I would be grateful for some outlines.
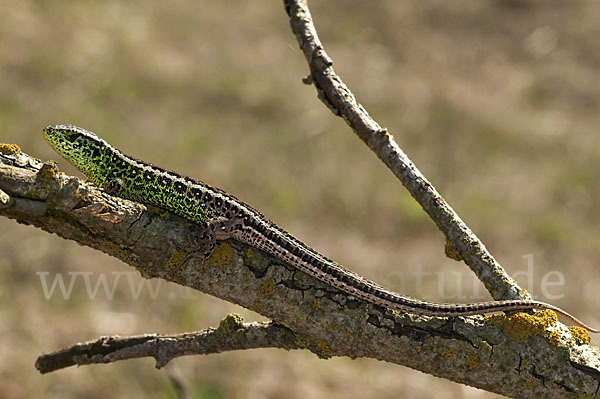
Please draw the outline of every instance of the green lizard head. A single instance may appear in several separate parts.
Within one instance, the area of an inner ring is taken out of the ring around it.
[[[71,125],[56,125],[49,126],[43,130],[44,137],[52,148],[59,154],[76,167],[91,180],[97,187],[102,187],[110,170],[111,161],[114,149],[107,143],[98,137],[93,133],[81,128]]]

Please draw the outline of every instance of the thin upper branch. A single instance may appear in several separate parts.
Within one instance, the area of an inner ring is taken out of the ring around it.
[[[192,246],[188,239],[200,230],[198,226],[180,217],[130,201],[114,197],[76,178],[59,173],[55,163],[43,163],[22,153],[7,155],[0,153],[0,194],[1,199],[0,215],[35,226],[114,256],[135,267],[147,278],[162,278],[215,296],[255,311],[287,327],[294,332],[293,341],[324,358],[332,356],[368,357],[400,364],[451,380],[510,396],[524,398],[561,397],[570,392],[594,395],[600,383],[600,351],[587,344],[548,314],[541,311],[533,316],[522,314],[490,317],[438,318],[402,314],[360,301],[309,276],[276,258],[233,240],[222,241],[205,264],[194,258],[182,265],[181,261],[185,255],[178,247]]]
[[[318,92],[318,96],[334,114],[343,118],[358,136],[384,163],[395,175],[435,223],[447,239],[446,254],[455,260],[463,260],[475,273],[495,299],[530,299],[530,294],[518,286],[489,252],[484,245],[422,174],[397,144],[392,135],[378,124],[357,101],[354,95],[332,68],[333,61],[326,53],[320,41],[307,4],[305,0],[284,0],[284,6],[290,18],[291,27],[310,67],[310,76],[305,82],[314,84]]]
[[[40,356],[34,366],[42,373],[46,373],[74,365],[82,365],[106,363],[145,357],[155,357],[157,369],[163,367],[172,359],[183,356],[206,354],[211,354],[234,350],[264,348],[299,349],[305,349],[302,340],[298,339],[295,333],[286,327],[273,322],[266,322],[244,323],[242,317],[234,313],[222,320],[218,328],[211,328],[198,332],[170,335],[147,334],[139,336],[122,337],[118,336],[102,337],[94,341],[77,344],[62,350]]]

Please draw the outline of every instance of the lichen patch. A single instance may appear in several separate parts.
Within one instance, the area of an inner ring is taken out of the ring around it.
[[[317,310],[320,310],[321,306],[321,300],[319,299],[314,299],[313,303],[313,307]]]
[[[257,294],[261,297],[266,298],[270,297],[274,295],[276,291],[276,283],[274,279],[270,278],[267,278],[261,285],[257,290]]]
[[[505,335],[509,338],[519,343],[527,341],[529,337],[542,334],[548,327],[558,320],[555,312],[548,310],[543,310],[531,315],[524,313],[519,313],[509,316],[505,322],[503,330]]]
[[[458,261],[462,261],[462,256],[461,256],[459,251],[456,249],[451,241],[447,239],[445,245],[445,253],[448,258]]]
[[[557,346],[560,344],[561,338],[560,334],[554,331],[550,331],[548,335],[548,340],[552,345]]]
[[[453,348],[449,348],[445,350],[440,354],[445,358],[448,359],[456,359],[457,357],[457,356]]]
[[[502,326],[506,320],[507,319],[506,315],[502,314],[491,314],[493,315],[488,315],[484,317],[484,321],[489,324],[496,326]]]
[[[55,178],[58,172],[56,163],[53,162],[55,161],[49,161],[45,163],[44,163],[38,173],[42,176],[46,178]]]
[[[186,256],[184,252],[177,250],[176,249],[171,255],[167,261],[165,267],[165,269],[169,272],[173,271],[175,269],[181,265],[183,265]]]
[[[584,328],[575,326],[571,326],[570,328],[569,326],[569,331],[570,331],[574,342],[578,344],[578,345],[582,345],[589,344],[591,339],[588,333]]]
[[[5,155],[10,155],[18,153],[22,152],[19,146],[15,144],[12,144],[0,143],[0,153],[4,154]]]
[[[229,244],[225,243],[220,243],[214,250],[208,260],[208,264],[213,267],[222,267],[231,263],[233,256],[233,249]]]
[[[477,355],[474,355],[467,358],[467,365],[468,365],[470,369],[475,369],[479,368],[480,359],[479,358]]]

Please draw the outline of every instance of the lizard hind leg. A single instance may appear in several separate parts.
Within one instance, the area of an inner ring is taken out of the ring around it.
[[[199,235],[190,235],[188,241],[192,244],[188,247],[184,248],[177,243],[173,244],[179,249],[185,252],[185,255],[178,266],[181,267],[192,258],[199,258],[203,263],[210,257],[216,246],[216,242],[234,237],[237,232],[241,230],[243,221],[240,219],[229,219],[222,217],[210,219],[200,225],[201,229]]]

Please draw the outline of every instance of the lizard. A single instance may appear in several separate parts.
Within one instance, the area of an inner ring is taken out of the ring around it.
[[[332,287],[366,302],[401,312],[436,317],[454,317],[522,310],[551,310],[592,333],[600,333],[600,329],[592,328],[560,308],[541,301],[526,299],[502,300],[461,304],[427,302],[393,292],[374,282],[366,279],[322,255],[268,219],[254,208],[223,190],[202,182],[136,159],[123,153],[92,132],[73,125],[53,125],[43,129],[44,138],[55,151],[76,167],[96,186],[115,196],[165,209],[201,226],[203,233],[188,256],[195,256],[204,260],[210,256],[218,241],[232,238],[261,250]]]

